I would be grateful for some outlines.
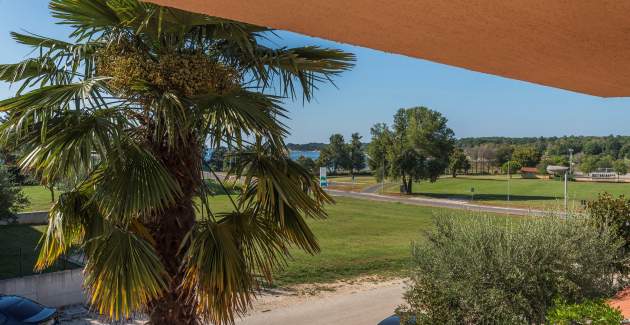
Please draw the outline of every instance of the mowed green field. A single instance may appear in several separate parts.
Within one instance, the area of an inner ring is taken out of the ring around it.
[[[510,181],[510,201],[507,201],[508,182],[506,176],[458,176],[457,178],[443,177],[434,183],[426,182],[420,182],[413,185],[414,194],[430,197],[471,200],[471,188],[474,188],[474,200],[478,203],[484,204],[548,209],[563,206],[564,185],[562,181],[535,179],[523,179],[515,175]],[[596,198],[600,192],[608,192],[614,195],[625,195],[630,198],[630,183],[605,183],[583,182],[568,182],[569,207],[580,208],[580,200],[591,200]],[[394,192],[398,190],[397,185],[388,187],[388,192]]]
[[[50,191],[43,186],[34,185],[36,186],[23,186],[22,189],[25,195],[29,198],[30,202],[29,206],[23,211],[46,211],[52,206],[51,197]],[[60,193],[56,190],[55,194],[57,197]]]
[[[321,252],[313,257],[299,250],[291,249],[292,257],[282,271],[277,272],[275,284],[280,286],[302,283],[325,282],[365,275],[403,275],[409,262],[411,242],[423,240],[425,232],[431,229],[434,216],[445,213],[454,214],[467,213],[456,210],[437,210],[433,208],[346,198],[336,198],[336,204],[327,206],[328,218],[324,220],[307,220],[319,240]],[[0,227],[0,247],[22,247],[23,251],[35,252],[35,247],[41,233],[45,227],[15,226]],[[225,194],[209,199],[214,212],[226,212],[232,209],[230,201]],[[9,264],[7,260],[0,260],[0,264]],[[24,268],[32,267],[33,260]],[[501,216],[500,218],[514,218]]]
[[[427,230],[432,229],[433,218],[445,214],[470,214],[456,210],[442,210],[426,207],[336,197],[336,204],[326,207],[329,215],[326,220],[308,220],[309,225],[319,239],[322,251],[314,257],[298,250],[291,250],[292,258],[283,270],[277,273],[275,284],[280,286],[301,283],[325,282],[365,275],[405,275],[410,258],[412,241],[422,241]],[[231,204],[224,195],[211,200],[216,210],[228,211]],[[519,217],[497,216],[501,219],[506,218],[514,219]]]

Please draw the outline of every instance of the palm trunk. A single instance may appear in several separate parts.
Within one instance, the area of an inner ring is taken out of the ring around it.
[[[155,248],[162,261],[171,280],[168,290],[163,297],[151,303],[149,307],[150,324],[181,325],[187,325],[198,324],[198,318],[195,313],[195,303],[189,299],[190,295],[182,292],[181,285],[184,275],[180,267],[183,259],[181,247],[183,239],[195,225],[196,216],[193,201],[193,197],[200,185],[201,180],[199,176],[202,148],[195,143],[190,143],[183,146],[178,146],[176,150],[170,151],[163,147],[159,147],[153,150],[169,171],[178,181],[183,192],[182,196],[175,205],[155,215],[153,221],[147,224],[157,244]]]
[[[412,188],[413,179],[410,177],[408,181],[408,185],[406,186],[407,194],[410,195],[413,193]]]

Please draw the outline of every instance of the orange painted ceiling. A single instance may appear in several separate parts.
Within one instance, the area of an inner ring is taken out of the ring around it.
[[[159,4],[274,28],[291,31],[332,40],[410,56],[477,71],[603,97],[630,97],[630,0],[265,0],[147,0]]]

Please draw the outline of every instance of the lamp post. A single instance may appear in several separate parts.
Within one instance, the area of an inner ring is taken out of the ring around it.
[[[572,168],[573,165],[572,161],[573,153],[573,149],[571,148],[569,148],[569,157],[570,155],[569,160],[570,158],[569,167],[569,172],[572,176],[573,171]]]
[[[510,160],[508,160],[508,165],[507,172],[508,176],[507,185],[507,201],[510,201],[510,181],[511,175]]]
[[[568,207],[568,175],[573,173],[572,172],[572,158],[573,150],[572,148],[568,149],[570,157],[569,168],[566,172],[565,170],[564,179],[564,206],[565,212],[567,211]]]

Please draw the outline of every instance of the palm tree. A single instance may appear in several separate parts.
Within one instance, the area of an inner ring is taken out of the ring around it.
[[[270,29],[131,0],[51,0],[50,7],[53,16],[72,28],[71,43],[32,34],[11,33],[16,42],[32,47],[34,56],[19,63],[0,65],[0,80],[20,84],[15,96],[0,102],[0,110],[8,115],[0,130],[3,141],[27,151],[20,164],[47,179],[62,179],[74,186],[60,196],[50,212],[48,230],[41,242],[41,252],[36,267],[43,270],[71,248],[80,245],[86,255],[85,284],[93,307],[117,321],[139,311],[148,313],[152,324],[230,323],[250,305],[253,291],[263,281],[270,281],[272,272],[283,265],[290,247],[298,247],[312,254],[320,249],[304,219],[326,217],[322,206],[331,201],[310,173],[287,158],[284,139],[288,131],[283,122],[287,112],[279,105],[285,98],[311,100],[316,86],[353,67],[354,55],[337,50],[311,46],[294,48],[264,46],[269,38],[277,36]],[[232,199],[233,212],[215,213],[207,200],[208,188],[202,177],[202,154],[204,143],[212,147],[227,146],[234,157],[230,173],[241,179],[243,191]]]

